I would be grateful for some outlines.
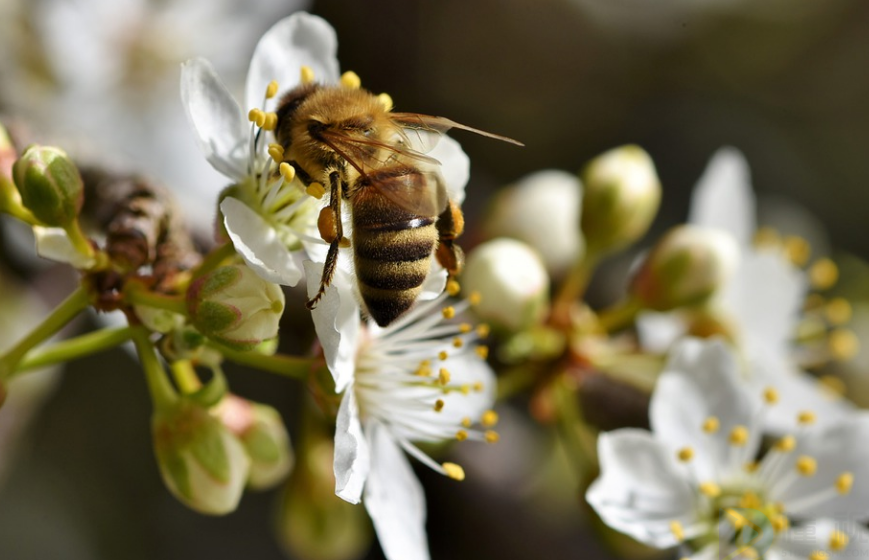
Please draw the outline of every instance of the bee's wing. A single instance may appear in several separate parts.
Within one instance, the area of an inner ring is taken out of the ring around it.
[[[374,170],[389,164],[402,158],[410,158],[419,163],[437,167],[441,164],[438,160],[410,147],[408,141],[399,128],[395,128],[395,142],[389,142],[368,136],[352,135],[341,131],[329,130],[322,132],[323,141],[340,156],[356,169],[361,175],[366,176]]]
[[[504,136],[491,133],[461,124],[447,118],[414,113],[390,113],[390,117],[394,123],[403,128],[412,131],[419,131],[437,134],[442,134],[453,128],[467,131],[490,138],[503,141],[520,146],[525,146],[520,142]],[[423,139],[423,142],[431,142],[431,139]]]
[[[398,163],[394,165],[384,167],[373,172],[365,179],[365,183],[374,188],[385,197],[398,206],[412,214],[420,216],[437,217],[448,205],[448,196],[444,180],[439,171],[437,166],[421,165],[415,165],[411,166]]]

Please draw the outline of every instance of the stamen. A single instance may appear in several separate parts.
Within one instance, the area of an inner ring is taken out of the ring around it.
[[[739,512],[732,508],[728,508],[725,512],[725,515],[730,522],[737,530],[740,529],[746,525],[747,521]]]
[[[467,395],[470,394],[471,390],[471,386],[468,384],[464,384],[460,386],[460,391],[463,395]]]
[[[275,161],[279,163],[283,162],[284,148],[280,144],[272,143],[268,145],[268,153],[271,158]]]
[[[747,473],[751,474],[756,472],[760,466],[760,463],[756,461],[751,461],[743,464],[743,470]]]
[[[849,541],[849,537],[843,532],[839,530],[835,530],[830,534],[829,541],[829,548],[833,551],[837,552],[842,550],[848,545]]]
[[[462,467],[454,463],[447,462],[442,464],[442,466],[449,477],[457,481],[461,481],[465,479],[465,475],[464,471]]]
[[[346,71],[340,78],[340,82],[343,87],[350,89],[359,89],[361,86],[361,80],[355,72],[351,71]]]
[[[278,91],[279,86],[277,81],[273,80],[267,85],[265,97],[268,99],[274,98]]]
[[[483,413],[480,423],[485,427],[492,427],[496,425],[499,421],[499,417],[498,413],[493,410],[488,410]]]
[[[776,533],[780,533],[788,529],[790,525],[788,517],[784,515],[780,514],[774,516],[770,519],[773,529]]]
[[[315,79],[314,71],[311,67],[302,65],[301,70],[301,84],[307,84],[312,83]]]
[[[440,368],[438,376],[438,381],[443,387],[449,384],[451,376],[448,370],[444,368]]]
[[[455,279],[450,279],[447,283],[445,288],[448,294],[453,297],[457,296],[460,292],[461,288],[459,283]]]
[[[850,472],[843,472],[837,479],[835,485],[837,492],[841,495],[847,495],[851,490],[853,485],[854,479],[854,475]]]
[[[440,351],[438,355],[439,360],[444,361],[446,361],[447,360],[449,356],[448,352],[444,351]]]
[[[803,411],[798,414],[797,418],[798,424],[803,426],[815,424],[817,418],[813,412],[809,411]]]
[[[716,433],[720,427],[720,422],[717,417],[711,416],[706,419],[702,424],[702,428],[705,433],[710,434]]]
[[[443,307],[442,314],[445,319],[452,319],[455,315],[455,308],[451,306]]]
[[[796,463],[796,468],[798,473],[803,476],[808,477],[814,475],[817,469],[817,463],[815,459],[811,457],[807,456],[800,456]]]
[[[261,127],[265,124],[266,117],[265,112],[258,108],[254,108],[249,111],[248,116],[248,120],[256,124],[256,126]]]
[[[704,482],[699,485],[699,489],[701,493],[709,498],[715,498],[719,497],[721,493],[721,489],[719,485],[714,482]]]
[[[464,341],[460,338],[459,337],[455,337],[452,342],[452,345],[456,348],[460,348],[464,345]]]
[[[811,253],[811,248],[808,242],[803,238],[796,236],[788,236],[784,241],[784,250],[787,257],[793,264],[800,267],[804,266],[808,261]]]
[[[293,181],[296,173],[295,168],[288,163],[282,162],[279,166],[279,170],[281,175],[285,182],[289,183]]]
[[[816,550],[809,555],[809,560],[828,560],[829,554],[825,552],[820,550]]]
[[[753,239],[754,244],[759,247],[776,247],[781,244],[780,234],[773,228],[768,226],[764,226],[757,229]]]
[[[831,287],[837,282],[839,274],[838,267],[833,261],[828,258],[823,258],[814,262],[809,269],[809,277],[812,287],[818,290],[825,290]]]
[[[782,438],[773,445],[774,450],[782,453],[786,453],[791,451],[795,448],[796,444],[796,440],[793,436],[789,435]]]
[[[482,297],[480,293],[476,291],[474,291],[469,295],[468,299],[469,303],[473,306],[478,305],[481,301]]]
[[[851,330],[843,328],[838,328],[829,333],[828,343],[828,347],[833,357],[840,361],[846,361],[852,359],[859,351],[859,339]]]
[[[489,325],[484,323],[477,326],[476,330],[477,334],[480,338],[485,338],[489,336],[491,329]]]
[[[677,541],[682,542],[685,540],[685,536],[684,531],[682,524],[678,521],[675,520],[670,522],[670,529],[673,535]]]
[[[473,423],[470,417],[466,417],[462,419],[461,424],[462,426],[466,428],[470,428],[471,427]]]
[[[773,387],[769,387],[764,390],[763,396],[764,400],[767,404],[772,405],[778,403],[779,399],[779,394]]]
[[[265,114],[264,123],[261,125],[264,130],[268,130],[270,131],[275,130],[277,122],[277,114],[273,112],[263,113]]]
[[[438,399],[435,403],[434,408],[435,412],[441,412],[443,409],[445,404],[443,400],[442,399]]]
[[[458,430],[455,435],[456,439],[459,441],[463,441],[467,440],[468,436],[468,432],[464,430]]]
[[[747,509],[760,509],[763,507],[763,503],[759,496],[753,492],[746,492],[741,498],[739,502],[739,507]]]
[[[432,371],[430,366],[430,362],[427,360],[423,360],[419,365],[415,372],[416,375],[426,377],[431,375]]]
[[[825,314],[829,322],[835,325],[841,325],[850,321],[853,313],[852,306],[845,298],[838,297],[829,301],[825,307]]]
[[[684,462],[690,462],[694,456],[694,452],[693,448],[689,447],[684,447],[677,452],[677,457],[679,461]]]
[[[843,380],[835,375],[827,374],[818,378],[818,382],[821,387],[831,393],[835,397],[843,397],[846,392],[846,386]]]
[[[321,184],[317,182],[312,182],[306,189],[306,193],[311,196],[317,199],[322,199],[326,192],[325,187]]]
[[[739,425],[733,428],[730,433],[728,440],[731,445],[736,446],[744,446],[748,439],[748,430],[745,426]]]
[[[486,346],[481,345],[476,347],[475,346],[475,351],[479,357],[485,360],[488,358],[489,350],[490,349]]]
[[[473,384],[473,390],[476,392],[482,392],[484,389],[484,385],[482,382],[478,381]]]
[[[484,435],[485,439],[488,443],[493,444],[498,442],[500,438],[499,434],[493,430],[487,430]]]
[[[460,333],[465,334],[470,333],[473,329],[472,325],[468,323],[463,323],[459,325],[459,329]]]
[[[382,93],[377,96],[378,100],[383,107],[386,111],[390,111],[393,109],[394,105],[393,101],[390,95],[386,93]]]

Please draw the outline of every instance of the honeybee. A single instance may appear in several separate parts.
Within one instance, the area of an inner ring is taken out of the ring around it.
[[[331,192],[329,205],[321,210],[318,224],[321,236],[330,244],[318,292],[306,303],[309,310],[314,308],[331,282],[337,262],[339,247],[347,246],[341,219],[342,200],[351,205],[352,246],[358,289],[370,316],[382,327],[390,324],[412,306],[430,269],[433,253],[451,276],[458,273],[463,261],[461,250],[454,241],[462,232],[464,221],[458,205],[449,200],[438,161],[411,147],[409,134],[430,133],[442,134],[453,127],[519,145],[515,140],[471,128],[444,118],[412,113],[392,112],[390,102],[363,89],[309,83],[298,86],[283,96],[277,110],[276,140],[284,148],[284,160],[294,167],[297,175],[305,184],[320,183]]]

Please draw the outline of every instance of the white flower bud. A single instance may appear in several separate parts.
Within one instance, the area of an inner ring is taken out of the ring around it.
[[[729,280],[735,270],[739,257],[739,248],[734,238],[721,230],[692,225],[682,225],[672,229],[663,236],[649,253],[631,280],[630,292],[645,308],[660,311],[667,311],[679,307],[701,303],[710,297]]]
[[[155,411],[152,421],[152,426],[155,452],[162,477],[169,490],[188,507],[205,514],[222,515],[231,512],[237,507],[249,475],[250,460],[241,442],[216,418],[206,409],[187,400],[181,400],[177,405]]]
[[[272,407],[243,399],[234,395],[228,395],[215,407],[214,412],[228,429],[239,438],[251,460],[251,465],[248,483],[249,487],[257,490],[270,488],[285,478],[292,468],[294,459],[290,445],[290,439],[279,413]]]
[[[57,148],[34,145],[27,148],[21,157],[13,166],[13,180],[20,193],[23,204],[41,221],[50,226],[66,228],[75,222],[83,204],[83,183],[78,170],[66,153]]]
[[[195,280],[190,286],[187,293],[187,306],[192,322],[201,333],[215,341],[240,350],[251,350],[265,340],[276,337],[285,301],[281,287],[262,279],[245,265],[233,265],[221,267]]]
[[[661,186],[652,161],[648,154],[638,146],[628,145],[608,151],[589,162],[580,174],[585,190],[583,199],[581,224],[589,253],[602,254],[620,249],[636,241],[645,234],[657,212],[661,196]]]
[[[525,242],[537,251],[552,274],[559,275],[569,270],[573,263],[582,258],[584,250],[584,241],[579,227],[582,197],[582,186],[576,175],[558,170],[544,170],[526,176],[517,183],[500,191],[496,197],[486,223],[486,229],[489,237],[510,237]]]
[[[549,300],[549,277],[540,257],[533,249],[521,241],[505,238],[500,238],[481,244],[470,254],[462,276],[462,287],[469,292],[477,292],[482,296],[479,304],[473,307],[478,316],[497,327],[513,331],[523,330],[543,320],[548,310]]]

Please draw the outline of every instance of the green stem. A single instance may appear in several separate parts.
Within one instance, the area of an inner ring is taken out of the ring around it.
[[[119,328],[104,329],[52,344],[42,348],[32,350],[26,354],[10,377],[26,371],[40,368],[55,364],[74,360],[112,348],[131,339],[132,335],[130,327],[121,327]]]
[[[636,299],[628,298],[598,313],[599,324],[609,333],[615,332],[624,328],[631,324],[642,309],[641,305]]]
[[[197,278],[202,276],[221,266],[224,261],[236,255],[236,251],[232,243],[226,243],[214,249],[213,249],[203,260],[194,272],[193,277]]]
[[[6,378],[12,374],[21,360],[31,349],[56,333],[89,305],[88,293],[84,288],[80,287],[65,300],[39,325],[4,354],[0,359],[0,379]]]
[[[144,288],[131,283],[124,293],[124,298],[129,304],[145,306],[169,311],[183,316],[187,316],[187,306],[185,298],[181,296],[172,296],[151,292]]]
[[[95,257],[95,250],[89,239],[86,237],[82,231],[78,220],[74,220],[65,230],[72,245],[76,251],[90,258]]]
[[[188,394],[193,393],[201,389],[202,385],[201,381],[197,375],[194,368],[189,360],[180,360],[171,363],[170,368],[174,379],[182,394]]]
[[[226,358],[236,363],[292,378],[305,381],[313,370],[318,360],[314,358],[304,358],[279,354],[267,355],[253,351],[245,352],[235,350],[222,346],[212,346]]]
[[[594,433],[583,420],[577,392],[567,385],[564,379],[555,380],[553,388],[558,427],[566,450],[577,471],[578,481],[582,481],[597,466],[596,441]]]
[[[142,326],[132,327],[133,341],[136,347],[142,367],[144,371],[149,390],[155,409],[160,410],[174,405],[178,399],[178,394],[172,386],[161,363],[154,347],[149,337],[149,331]]]

